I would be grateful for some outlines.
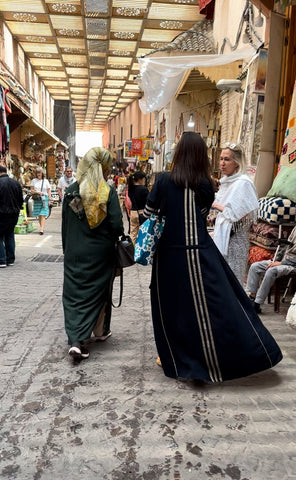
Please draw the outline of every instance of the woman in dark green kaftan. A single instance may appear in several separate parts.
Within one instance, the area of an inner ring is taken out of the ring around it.
[[[123,234],[122,215],[116,191],[106,183],[104,178],[108,172],[112,158],[109,152],[100,148],[90,150],[81,161],[80,167],[77,172],[77,181],[67,189],[63,204],[62,236],[64,255],[64,273],[63,302],[66,331],[70,347],[69,354],[74,357],[83,358],[90,356],[82,342],[91,337],[93,330],[101,324],[101,333],[103,337],[109,334],[111,314],[110,284],[112,280],[115,258],[115,243],[119,236]]]

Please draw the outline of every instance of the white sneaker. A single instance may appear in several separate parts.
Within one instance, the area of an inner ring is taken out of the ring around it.
[[[6,266],[6,264],[0,264],[0,268],[5,268]]]

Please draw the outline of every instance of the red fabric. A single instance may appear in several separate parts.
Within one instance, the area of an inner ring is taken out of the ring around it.
[[[130,212],[132,207],[132,203],[129,196],[128,195],[128,189],[126,189],[124,202],[125,206],[126,209],[129,216],[130,216]]]
[[[206,19],[211,20],[213,20],[214,16],[215,4],[215,0],[199,0],[199,10],[201,14],[206,15]]]
[[[138,156],[142,155],[143,147],[143,143],[142,139],[132,139],[132,151],[131,149],[132,156]]]
[[[265,260],[269,260],[273,258],[274,254],[275,253],[271,251],[258,246],[251,246],[249,250],[249,256],[248,260],[249,264],[251,264],[255,262]]]

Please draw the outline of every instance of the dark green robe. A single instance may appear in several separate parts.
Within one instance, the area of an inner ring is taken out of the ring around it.
[[[107,216],[99,226],[94,229],[90,229],[85,213],[80,219],[73,211],[69,204],[73,198],[73,193],[79,193],[79,186],[76,182],[67,189],[63,202],[62,223],[62,237],[64,256],[64,270],[63,303],[65,322],[65,329],[68,336],[68,343],[71,344],[88,339],[97,323],[101,311],[105,306],[104,330],[109,331],[111,316],[111,301],[109,294],[115,259],[115,243],[119,236],[123,234],[122,214],[116,190],[111,187],[107,207]]]

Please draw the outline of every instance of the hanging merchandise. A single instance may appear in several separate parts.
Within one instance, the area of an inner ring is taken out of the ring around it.
[[[159,132],[157,128],[155,135],[155,140],[153,146],[153,150],[156,155],[160,155],[161,151],[161,146],[159,140]]]
[[[133,138],[132,141],[132,151],[131,149],[132,156],[139,156],[142,154],[143,148],[143,143],[142,139],[137,138]]]
[[[176,149],[175,148],[181,137],[184,131],[184,124],[183,113],[181,113],[179,120],[178,126],[176,126],[174,144],[173,142],[172,149]]]
[[[166,119],[164,113],[163,115],[163,119],[160,123],[160,128],[159,141],[161,145],[165,143],[166,139]]]

